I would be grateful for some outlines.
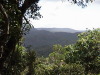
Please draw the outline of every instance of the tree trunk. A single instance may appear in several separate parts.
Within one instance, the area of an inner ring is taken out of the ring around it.
[[[10,39],[9,37],[7,44],[6,42],[6,45],[3,45],[4,48],[3,49],[2,57],[0,59],[0,73],[1,75],[4,69],[4,64],[6,60],[9,56],[11,52],[15,50],[16,46],[16,44],[18,44],[21,37],[21,32],[22,20],[22,16],[18,17],[20,18],[19,22],[20,26],[20,30],[19,28],[16,29],[18,33],[16,34],[18,35],[13,36],[15,35],[11,35],[9,34]],[[13,31],[12,30],[12,32],[13,32]],[[6,39],[6,41],[7,41],[7,40]],[[5,41],[4,40],[4,42],[5,42]]]

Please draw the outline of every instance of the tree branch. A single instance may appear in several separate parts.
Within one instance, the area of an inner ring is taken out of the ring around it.
[[[33,4],[38,3],[39,0],[25,0],[21,8],[22,15],[24,15],[24,14],[29,7]]]
[[[3,6],[0,2],[0,11],[3,15],[6,22],[5,23],[6,26],[4,27],[6,27],[5,32],[5,34],[9,34],[9,19],[7,14],[4,8],[3,7]]]
[[[32,26],[35,27],[30,23],[29,22],[25,16],[23,16],[26,22],[26,23],[30,25],[30,27]],[[22,31],[25,27],[25,24],[23,28]]]
[[[5,28],[4,27],[2,34],[1,32],[2,35],[0,37],[0,51],[1,49],[2,53],[0,53],[1,58],[0,56],[0,72],[3,67],[4,59],[6,60],[6,58],[3,54],[5,53],[4,50],[5,52],[4,47],[6,41],[7,43],[6,39],[7,40],[9,32],[9,19],[7,14],[2,4],[0,2],[0,11],[3,16],[2,19],[4,19],[5,23],[3,24]],[[7,52],[6,51],[6,53],[7,53]],[[7,56],[7,55],[6,54],[6,56]]]
[[[23,16],[25,20],[27,23],[28,24],[31,26],[32,24],[31,25],[25,16]]]

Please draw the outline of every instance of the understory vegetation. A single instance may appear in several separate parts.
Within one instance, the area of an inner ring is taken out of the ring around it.
[[[93,30],[87,30],[87,31],[82,33],[78,35],[78,39],[76,43],[74,44],[62,46],[60,45],[54,45],[53,48],[54,51],[51,53],[50,53],[48,57],[36,57],[34,50],[30,50],[29,48],[25,48],[22,46],[16,45],[16,50],[11,53],[4,64],[4,67],[1,74],[4,75],[100,75],[100,29],[95,29]]]

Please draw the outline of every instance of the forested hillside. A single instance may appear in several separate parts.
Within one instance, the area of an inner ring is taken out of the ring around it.
[[[15,74],[22,75],[54,75],[100,75],[100,29],[96,29],[94,30],[87,30],[87,31],[80,34],[78,34],[78,38],[76,42],[76,43],[68,45],[63,46],[59,44],[55,45],[53,45],[53,52],[50,53],[49,56],[45,57],[36,57],[36,53],[32,50],[29,47],[28,49],[22,46],[16,46],[16,49],[13,54],[10,54],[10,55],[6,61],[4,67],[6,68],[2,72],[3,75],[17,75]],[[16,57],[16,61],[15,59]]]
[[[29,45],[30,45],[32,50],[33,48],[37,53],[39,56],[49,56],[47,55],[53,51],[52,46],[56,44],[61,44],[62,46],[76,43],[77,39],[77,35],[82,31],[78,31],[71,29],[64,28],[66,29],[62,28],[64,29],[60,28],[46,28],[48,29],[45,28],[41,29],[43,28],[39,29],[41,28],[37,28],[35,29],[31,29],[29,33],[25,36],[25,44],[23,44],[27,47]]]
[[[36,67],[35,69],[36,75],[100,75],[100,29],[95,29],[97,30],[89,30],[78,35],[78,39],[76,43],[75,44],[63,46],[59,45],[54,45],[53,48],[54,52],[50,53],[48,57],[44,58],[45,57],[38,58],[37,61],[39,63]]]

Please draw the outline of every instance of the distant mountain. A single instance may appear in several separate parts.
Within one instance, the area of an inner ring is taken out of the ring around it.
[[[35,28],[38,30],[45,30],[51,32],[67,32],[72,33],[79,32],[83,32],[81,31],[80,31],[68,28]]]
[[[24,41],[25,45],[26,46],[31,45],[31,48],[34,49],[39,56],[49,56],[47,55],[53,51],[52,49],[52,46],[55,44],[60,44],[64,46],[65,45],[67,45],[75,43],[77,39],[77,35],[81,32],[80,31],[72,30],[74,29],[64,28],[60,28],[62,29],[58,28],[57,29],[55,28],[38,28],[34,29],[31,29],[29,33],[29,35],[28,33],[25,37],[24,35],[25,39],[25,43]]]

